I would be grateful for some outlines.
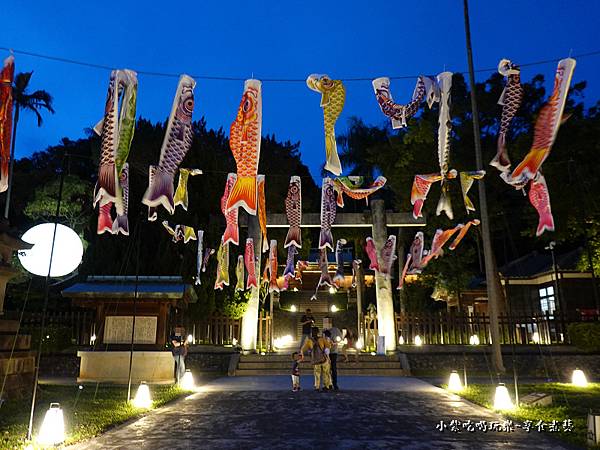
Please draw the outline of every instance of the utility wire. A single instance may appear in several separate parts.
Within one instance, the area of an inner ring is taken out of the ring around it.
[[[7,51],[14,54],[18,54],[62,63],[81,66],[109,71],[116,70],[116,67],[57,56],[43,54],[26,50],[20,50],[12,48],[0,46],[0,50]],[[247,78],[240,77],[193,74],[189,76],[199,80],[216,81],[245,81]],[[139,75],[172,78],[179,78],[181,74],[169,72],[148,71],[133,69]],[[261,78],[261,82],[286,83],[304,83],[306,78],[267,78]],[[556,58],[517,64],[521,67],[526,67],[542,65],[558,62],[561,58]],[[356,82],[371,81],[378,76],[363,77],[354,77],[338,78],[342,81],[347,82]],[[587,52],[571,56],[576,59],[600,55],[600,50]],[[401,75],[387,77],[393,80],[408,79],[413,79],[423,74],[415,75]],[[493,72],[497,72],[497,67],[474,70],[476,73]],[[467,74],[467,70],[454,73]]]

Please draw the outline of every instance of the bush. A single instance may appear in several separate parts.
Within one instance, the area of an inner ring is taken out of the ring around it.
[[[45,326],[45,332],[43,338],[42,352],[47,353],[60,352],[73,346],[72,337],[72,332],[71,327],[67,326],[52,324],[50,324]],[[37,351],[39,343],[41,329],[37,327],[24,331],[24,333],[31,335],[31,348]]]
[[[567,329],[573,345],[582,350],[588,351],[599,352],[600,350],[600,323],[593,322],[595,323],[575,323],[569,324]]]
[[[227,296],[224,301],[222,309],[223,314],[232,319],[240,319],[244,314],[248,306],[248,300],[250,295],[250,291],[242,293],[236,291],[233,296]]]

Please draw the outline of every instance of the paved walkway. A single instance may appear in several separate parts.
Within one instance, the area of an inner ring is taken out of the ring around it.
[[[73,447],[77,449],[190,449],[381,449],[545,449],[569,449],[532,430],[529,434],[521,430],[512,433],[483,431],[454,433],[448,430],[441,432],[435,426],[443,419],[447,425],[452,419],[490,422],[501,420],[498,416],[416,378],[376,377],[340,377],[339,384],[343,390],[335,393],[313,392],[310,377],[302,377],[303,392],[295,393],[290,391],[289,377],[285,376],[220,378],[200,387],[199,392],[150,414],[132,423],[116,428],[93,440]]]

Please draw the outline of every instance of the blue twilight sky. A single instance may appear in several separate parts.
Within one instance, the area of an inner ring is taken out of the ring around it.
[[[118,67],[151,71],[239,77],[304,79],[309,73],[327,73],[334,78],[392,76],[465,70],[466,60],[462,0],[418,1],[330,1],[325,3],[300,1],[195,1],[181,2],[149,1],[38,1],[15,1],[2,11],[0,46]],[[597,31],[600,15],[600,1],[524,0],[470,1],[475,68],[495,67],[502,56],[519,63],[569,56],[600,49]],[[47,89],[55,98],[56,115],[47,117],[43,128],[36,128],[34,117],[23,117],[18,135],[17,156],[24,156],[57,143],[63,137],[77,139],[102,116],[109,72],[102,70],[64,64],[16,54],[17,71],[35,70],[32,87]],[[301,141],[302,158],[317,177],[324,158],[322,118],[318,94],[308,89],[304,83],[263,83],[263,134],[274,132],[279,140]],[[195,119],[205,116],[210,127],[228,129],[240,100],[243,82],[197,80]],[[168,116],[178,79],[139,75],[138,114],[155,122]],[[338,135],[345,131],[349,116],[359,116],[369,123],[378,124],[384,121],[374,98],[370,81],[347,83],[347,102],[337,127]],[[600,99],[600,56],[579,59],[573,81],[588,80],[587,104]],[[415,79],[392,81],[392,90],[396,100],[404,103],[412,94]],[[540,71],[551,80],[556,64],[522,68],[522,76],[525,81]]]

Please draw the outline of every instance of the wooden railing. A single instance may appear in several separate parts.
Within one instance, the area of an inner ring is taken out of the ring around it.
[[[263,310],[259,312],[258,323],[257,350],[260,351],[272,351],[272,347],[273,343],[272,338],[272,319],[267,312]]]
[[[414,344],[416,335],[420,336],[423,344],[456,344],[460,345],[471,344],[472,340],[476,336],[480,344],[490,344],[490,319],[488,315],[482,314],[475,314],[471,315],[459,313],[442,312],[440,313],[396,314],[396,337],[398,341],[402,340],[407,344]],[[582,317],[568,317],[559,313],[547,314],[513,315],[499,314],[499,321],[500,344],[571,344],[567,329],[567,324],[582,321]],[[597,316],[591,317],[587,316],[587,320],[600,320]]]
[[[241,337],[242,319],[232,319],[226,316],[217,314],[213,314],[199,321],[187,321],[184,325],[187,333],[193,335],[195,343],[199,344],[214,345],[232,345],[240,342]],[[266,351],[270,349],[272,332],[272,322],[271,318],[266,311],[260,311],[259,314],[257,328],[257,351]]]

